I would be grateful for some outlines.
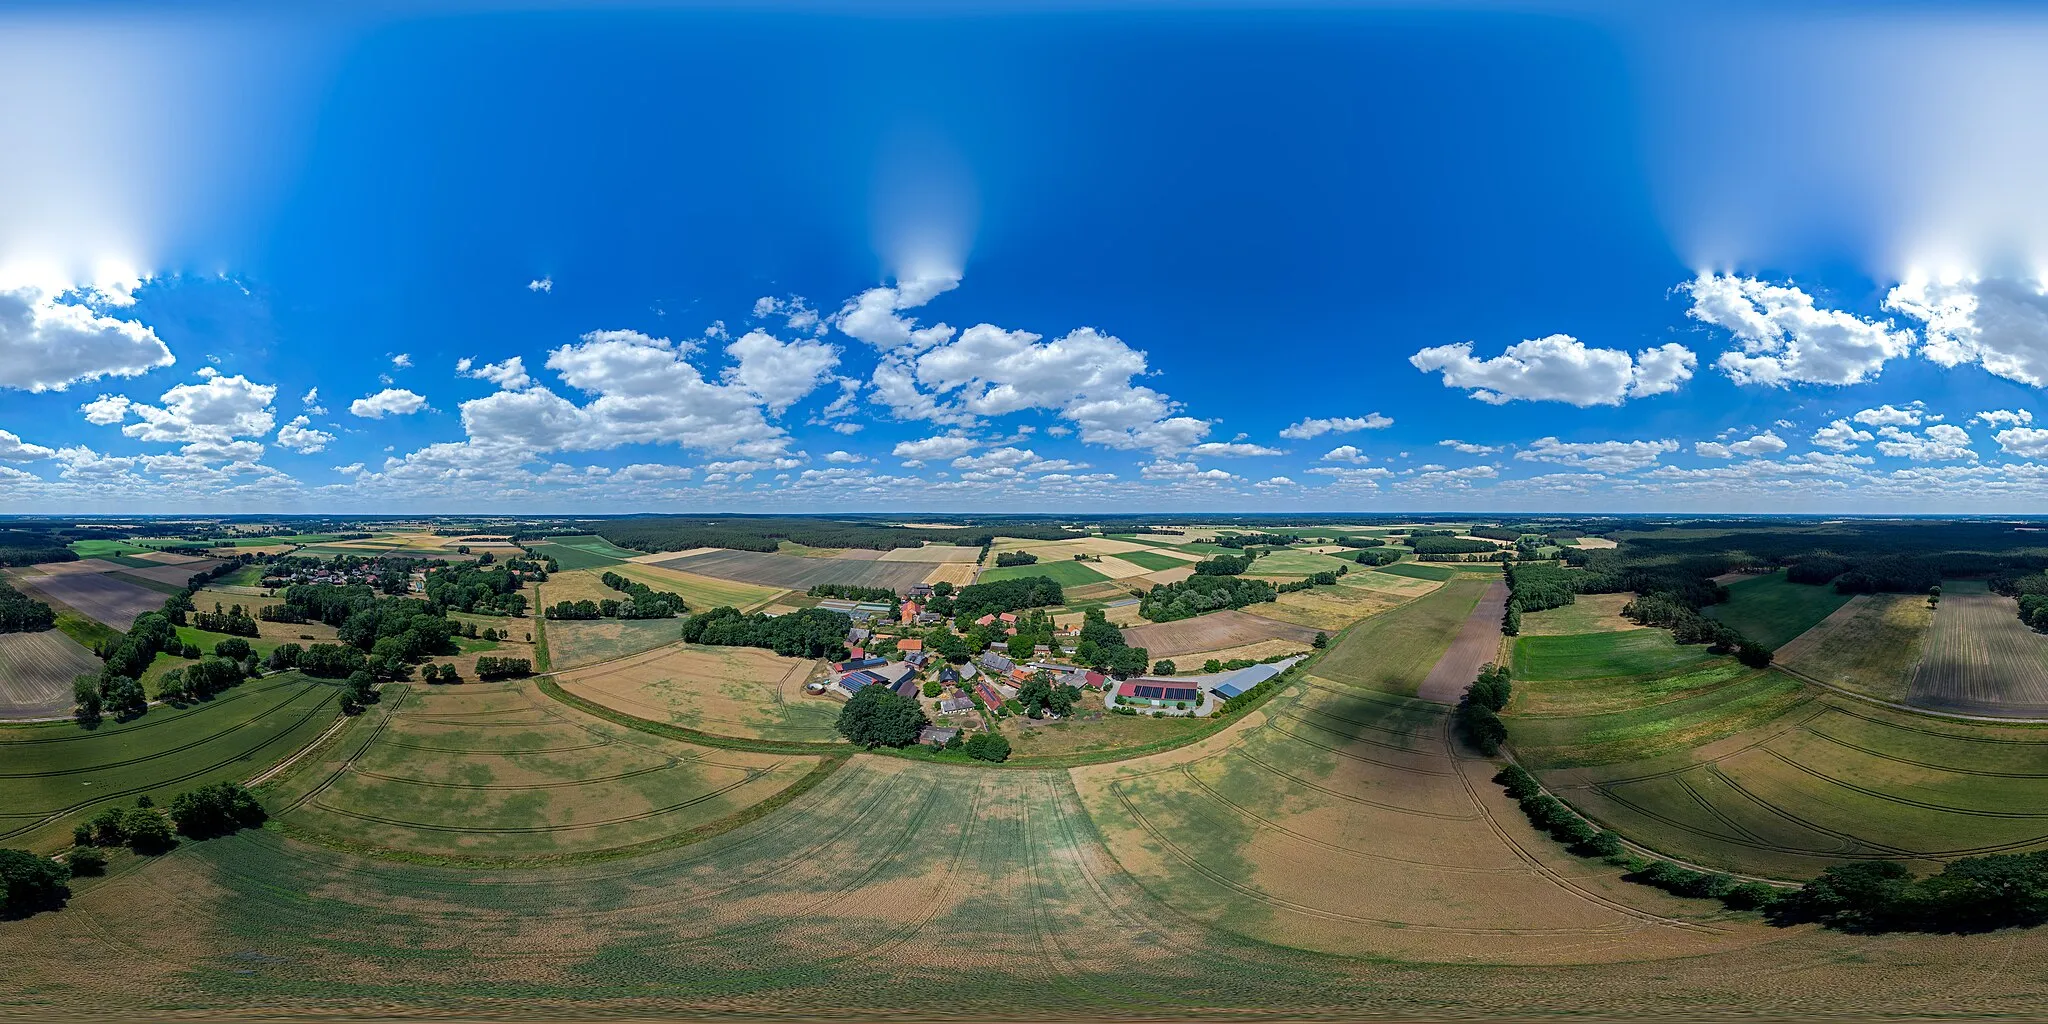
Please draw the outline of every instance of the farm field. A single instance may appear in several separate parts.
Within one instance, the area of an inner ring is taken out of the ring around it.
[[[1248,614],[1240,610],[1220,610],[1191,618],[1165,623],[1150,623],[1123,629],[1125,640],[1130,646],[1146,648],[1153,659],[1172,658],[1181,654],[1218,650],[1270,639],[1282,639],[1307,644],[1319,630],[1297,624]]]
[[[1856,596],[1826,619],[1777,650],[1775,663],[1793,672],[1885,700],[1900,702],[1908,701],[1915,672],[1926,648],[1935,613],[1919,595],[1876,594]]]
[[[1243,611],[1258,616],[1277,619],[1334,633],[1354,622],[1396,606],[1404,599],[1397,595],[1362,588],[1335,586],[1319,587],[1280,595],[1275,601],[1247,606]]]
[[[1560,680],[1655,675],[1710,659],[1706,645],[1676,645],[1668,631],[1657,629],[1638,630],[1570,635],[1520,636],[1513,643],[1512,676],[1517,680]]]
[[[292,672],[247,682],[204,702],[182,708],[152,707],[145,716],[126,722],[107,721],[89,731],[69,721],[0,728],[0,783],[10,798],[0,809],[0,845],[46,851],[69,846],[72,826],[108,806],[126,806],[144,794],[165,805],[175,793],[214,781],[248,779],[271,764],[302,749],[330,726],[336,716],[339,689]]]
[[[1179,671],[1184,674],[1200,671],[1203,661],[1212,658],[1222,661],[1241,659],[1257,661],[1284,655],[1306,655],[1312,650],[1308,644],[1297,640],[1259,640],[1249,644],[1179,656]]]
[[[1042,562],[1072,561],[1076,554],[1099,555],[1119,555],[1133,550],[1146,551],[1145,546],[1126,541],[1099,536],[1062,540],[1044,540],[1004,537],[996,537],[991,546],[987,565],[994,566],[996,555],[1008,552],[1024,551],[1037,555]]]
[[[1155,585],[1165,585],[1185,580],[1193,575],[1192,564],[1147,573],[1129,582],[1142,585],[1148,588]]]
[[[805,693],[802,688],[819,663],[753,648],[674,645],[586,670],[561,672],[555,680],[567,692],[632,716],[717,735],[764,740],[831,743],[842,741],[835,727],[842,702]]]
[[[1454,581],[1397,609],[1369,618],[1346,631],[1310,669],[1315,677],[1344,687],[1383,691],[1411,698],[1448,648],[1488,586],[1477,580]]]
[[[616,571],[615,567],[608,566],[601,568],[567,570],[551,574],[545,582],[529,585],[529,589],[537,593],[532,603],[544,609],[563,601],[573,602],[587,600],[594,602],[610,599],[615,600],[625,598],[624,593],[605,586],[600,579],[603,573]]]
[[[125,574],[182,589],[193,575],[222,564],[221,560],[211,559],[197,559],[178,563],[157,565],[152,567],[125,569]]]
[[[32,592],[32,596],[48,598],[62,603],[108,626],[124,632],[131,627],[135,618],[143,613],[160,610],[165,600],[164,594],[137,584],[112,578],[107,574],[84,572],[44,576],[28,575],[16,579],[22,589]]]
[[[805,591],[818,584],[831,583],[886,587],[901,593],[922,580],[931,572],[930,563],[802,557],[783,554],[719,549],[707,553],[691,554],[647,564],[683,572],[777,589]]]
[[[1105,581],[1111,577],[1094,569],[1091,564],[1075,561],[1070,557],[1065,560],[1045,561],[1030,565],[984,568],[977,582],[988,582],[1038,576],[1049,577],[1065,587],[1076,587]]]
[[[1284,580],[1297,579],[1321,572],[1357,571],[1363,568],[1354,562],[1294,549],[1276,549],[1254,561],[1246,575]]]
[[[1150,571],[1166,570],[1190,566],[1190,559],[1169,554],[1163,551],[1138,549],[1120,553],[1115,557]]]
[[[1646,845],[1696,862],[1777,877],[1804,878],[1833,863],[1878,858],[1906,861],[1925,871],[1939,859],[1991,852],[2020,852],[2048,847],[2048,771],[2042,758],[2048,734],[2039,728],[2002,727],[1931,719],[1821,693],[1721,740],[1652,757],[1543,773],[1543,779],[1576,806]]]
[[[279,599],[231,592],[209,588],[195,592],[192,598],[195,608],[201,611],[213,611],[217,606],[225,611],[239,604],[247,614],[256,617],[259,634],[264,640],[295,641],[303,644],[314,642],[334,642],[339,634],[337,628],[321,622],[293,623],[274,622],[261,619],[259,615],[262,606],[281,603]]]
[[[930,571],[921,582],[932,584],[947,582],[959,587],[973,582],[978,566],[971,562],[933,563]]]
[[[1945,584],[1925,651],[1912,678],[1909,699],[1915,705],[1950,711],[2018,717],[2048,717],[2048,638],[2018,621],[2014,599]]]
[[[1645,628],[1621,616],[1621,609],[1633,599],[1633,593],[1611,594],[1578,594],[1572,604],[1536,612],[1525,612],[1521,617],[1520,634],[1524,636],[1556,636],[1610,631],[1615,632],[1639,630]]]
[[[390,851],[418,856],[503,861],[594,854],[654,842],[699,828],[771,796],[807,773],[817,759],[710,749],[631,730],[579,712],[539,694],[530,681],[389,687],[381,703],[273,785],[264,794],[287,829],[348,848]]]
[[[1772,670],[1727,671],[1724,663],[1691,672],[1677,672],[1657,680],[1636,680],[1621,699],[1601,701],[1618,689],[1611,679],[1592,685],[1553,687],[1546,681],[1525,683],[1532,691],[1549,691],[1549,701],[1583,713],[1518,716],[1509,721],[1509,736],[1520,760],[1531,769],[1575,767],[1644,759],[1682,751],[1765,724],[1810,698],[1794,678]],[[1590,680],[1574,679],[1565,684],[1584,684]]]
[[[981,548],[973,546],[947,545],[928,543],[920,547],[892,549],[881,553],[878,560],[938,563],[974,563],[980,555]]]
[[[1832,586],[1814,586],[1789,582],[1781,572],[1747,578],[1729,585],[1730,601],[1707,607],[1706,614],[1729,625],[1763,646],[1775,650],[1823,620],[1848,601],[1850,595],[1838,594]]]
[[[535,551],[553,557],[562,570],[571,570],[612,566],[642,553],[618,547],[596,535],[554,537],[531,545]]]
[[[1072,715],[1062,721],[1034,721],[1018,715],[1003,723],[1003,735],[1013,744],[1013,759],[1073,757],[1131,750],[1150,744],[1178,741],[1205,726],[1202,719],[1190,717],[1113,715],[1105,713],[1101,691],[1085,690]]]
[[[657,590],[678,593],[691,611],[699,611],[721,606],[730,606],[749,612],[786,594],[782,589],[722,579],[655,566],[630,563],[611,567],[610,571],[645,584]]]
[[[1369,571],[1390,575],[1441,582],[1450,580],[1459,575],[1456,571],[1444,565],[1406,562],[1401,562],[1375,568]]]
[[[1502,639],[1501,624],[1508,598],[1508,589],[1504,580],[1496,580],[1489,583],[1449,646],[1417,688],[1418,698],[1440,703],[1455,704],[1485,666],[1499,661]]]
[[[557,670],[605,662],[650,650],[680,640],[685,617],[665,619],[617,620],[548,620],[545,627],[551,667]]]
[[[72,541],[66,546],[82,560],[115,555],[134,555],[146,552],[152,549],[125,540],[94,539]]]
[[[73,707],[72,681],[80,674],[99,672],[100,660],[60,630],[52,629],[40,632],[0,633],[0,719],[23,719],[68,715]]]

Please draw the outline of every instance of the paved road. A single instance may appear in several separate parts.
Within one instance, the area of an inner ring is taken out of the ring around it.
[[[1497,658],[1501,637],[1500,626],[1508,596],[1508,589],[1504,580],[1496,580],[1490,584],[1461,628],[1458,635],[1418,688],[1418,696],[1423,699],[1454,705],[1476,677],[1481,667]]]

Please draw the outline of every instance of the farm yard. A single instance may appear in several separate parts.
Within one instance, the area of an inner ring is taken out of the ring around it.
[[[1218,650],[1270,639],[1281,639],[1305,644],[1313,639],[1318,629],[1232,610],[1221,610],[1182,620],[1129,627],[1123,630],[1125,640],[1130,646],[1146,648],[1153,659],[1170,658],[1183,654]]]
[[[1800,675],[1889,701],[1902,702],[1910,699],[1916,668],[1920,665],[1936,614],[1919,595],[1876,594],[1856,596],[1826,619],[1776,651],[1776,664]],[[1957,608],[1957,619],[1968,616]],[[2009,609],[2002,614],[2012,620]]]
[[[1972,590],[1950,581],[1933,615],[1933,626],[1912,682],[1908,700],[1915,705],[1942,710],[2011,717],[2048,717],[2048,638],[2019,621],[2012,598]]]
[[[51,575],[25,575],[15,578],[20,588],[36,597],[65,605],[105,625],[124,631],[130,628],[136,616],[161,609],[166,594],[141,585],[115,578],[109,573],[69,572]]]
[[[497,862],[584,856],[649,844],[710,825],[778,792],[811,770],[817,759],[720,750],[636,732],[578,712],[538,694],[531,682],[389,687],[382,703],[273,785],[267,794],[287,831],[316,834],[334,845],[432,858]]]
[[[72,681],[81,674],[98,672],[101,663],[92,653],[58,629],[32,633],[0,633],[0,719],[27,719],[69,715],[73,706]]]
[[[782,657],[761,649],[677,644],[585,670],[562,672],[555,681],[568,693],[633,716],[715,735],[775,741],[842,743],[835,727],[841,702],[804,693],[803,686],[819,664],[808,660]]]
[[[785,554],[721,549],[706,553],[690,554],[650,563],[657,567],[782,590],[805,591],[819,584],[844,584],[889,588],[901,593],[923,580],[932,570],[931,563],[847,558],[809,558]]]

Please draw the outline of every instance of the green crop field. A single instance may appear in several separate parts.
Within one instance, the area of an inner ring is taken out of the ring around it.
[[[1029,565],[987,568],[980,575],[977,581],[984,582],[1039,576],[1052,578],[1063,587],[1082,586],[1105,581],[1109,578],[1080,561],[1068,560],[1048,560]]]
[[[1451,582],[1409,603],[1371,617],[1345,631],[1311,670],[1318,677],[1340,685],[1412,695],[1451,643],[1487,586],[1479,581]]]
[[[117,555],[128,555],[145,552],[151,549],[129,541],[121,540],[94,539],[73,541],[67,547],[81,559],[100,558]]]
[[[1321,572],[1338,572],[1341,568],[1359,572],[1363,567],[1355,563],[1330,556],[1289,549],[1276,549],[1257,559],[1246,573],[1253,576],[1288,577],[1299,578]]]
[[[1913,678],[1926,650],[1936,613],[1921,595],[1877,594],[1859,596],[1839,612],[1776,650],[1776,664],[1809,677],[1886,700],[1901,702],[1911,698]]]
[[[1729,625],[1763,646],[1775,650],[1825,619],[1849,600],[1850,595],[1840,594],[1830,585],[1815,586],[1789,582],[1781,572],[1734,582],[1728,586],[1730,601],[1707,608],[1707,614]]]
[[[1647,704],[1661,694],[1659,686],[1643,686],[1644,704],[1604,713],[1547,717],[1512,717],[1508,733],[1519,758],[1531,767],[1572,767],[1643,759],[1690,749],[1766,723],[1807,699],[1801,684],[1785,674],[1769,670],[1750,670],[1735,674],[1681,675],[1671,699]]]
[[[1677,645],[1668,630],[1642,629],[1569,635],[1518,636],[1513,645],[1512,673],[1517,680],[1575,679],[1662,674],[1712,658],[1705,645]]]
[[[1115,557],[1146,569],[1155,571],[1177,568],[1193,564],[1186,559],[1154,551],[1131,551],[1118,553]]]
[[[1434,581],[1447,581],[1458,575],[1456,571],[1444,565],[1407,562],[1402,562],[1376,568],[1370,571],[1412,578]]]
[[[596,854],[653,843],[700,828],[774,795],[806,774],[818,759],[705,748],[616,726],[552,701],[525,682],[387,687],[383,702],[266,793],[286,828],[341,845],[420,857],[500,861]]]
[[[554,558],[562,570],[608,567],[645,553],[618,547],[595,535],[556,537],[531,545],[537,552]]]
[[[292,673],[252,681],[185,709],[158,706],[130,722],[107,721],[89,731],[69,722],[0,728],[0,787],[8,796],[0,808],[0,845],[45,850],[68,845],[72,826],[107,806],[125,806],[144,794],[164,805],[178,792],[219,780],[244,780],[309,744],[334,721],[339,689]]]
[[[1575,679],[1515,680],[1508,713],[1529,716],[1580,716],[1622,711],[1718,688],[1754,672],[1731,658],[1713,658],[1658,676],[1628,676]]]

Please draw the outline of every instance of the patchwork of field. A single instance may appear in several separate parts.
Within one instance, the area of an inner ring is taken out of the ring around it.
[[[1369,618],[1348,630],[1309,671],[1328,684],[1413,696],[1458,634],[1488,585],[1481,580],[1452,581],[1396,610]]]
[[[166,595],[155,590],[102,573],[75,572],[61,575],[25,575],[17,578],[18,584],[34,596],[60,602],[95,620],[122,631],[129,629],[138,615],[161,609]]]
[[[1645,845],[1700,863],[1786,878],[1805,878],[1830,864],[1871,859],[1904,860],[1928,871],[1937,859],[2048,848],[2048,732],[1942,721],[1826,695],[1792,704],[1759,724],[1719,741],[1644,758],[1543,774],[1572,803]]]
[[[126,568],[123,564],[96,557],[90,557],[68,562],[41,563],[33,567],[34,573],[46,576],[63,576],[112,572]]]
[[[681,640],[684,617],[666,619],[610,620],[548,620],[545,627],[551,667],[557,670],[603,663],[643,652]]]
[[[1418,686],[1416,694],[1420,699],[1454,705],[1476,678],[1483,667],[1499,660],[1502,640],[1501,623],[1508,598],[1508,589],[1504,580],[1496,580],[1489,583],[1460,628],[1455,639]]]
[[[991,546],[988,564],[993,566],[996,555],[1008,552],[1023,551],[1037,555],[1042,562],[1072,561],[1076,554],[1099,555],[1120,555],[1127,552],[1148,550],[1146,545],[1100,536],[1054,541],[1000,537],[996,538]],[[1191,562],[1198,559],[1190,557],[1185,560]],[[1171,554],[1171,549],[1151,549],[1167,551]]]
[[[1125,628],[1123,632],[1127,645],[1146,648],[1153,659],[1167,658],[1186,653],[1203,652],[1244,645],[1260,640],[1279,639],[1305,643],[1311,641],[1318,630],[1307,626],[1253,615],[1238,610],[1221,610],[1187,619]]]
[[[805,591],[816,585],[830,583],[889,588],[901,593],[923,580],[931,571],[931,564],[918,562],[799,557],[785,554],[717,549],[711,552],[686,555],[647,564],[699,575],[779,589]]]
[[[1935,613],[1919,595],[1876,594],[1855,596],[1826,619],[1777,650],[1774,663],[1794,673],[1886,700],[1901,702],[1908,701],[1915,672],[1923,656]]]
[[[920,547],[891,549],[879,555],[880,560],[939,563],[972,563],[979,559],[981,548],[973,546],[927,544]]]
[[[1097,563],[1085,563],[1068,558],[1064,560],[1043,560],[1035,564],[1015,566],[983,568],[977,582],[988,582],[1010,579],[1040,576],[1051,578],[1065,587],[1076,587],[1104,581],[1111,578],[1093,567]],[[1143,570],[1131,565],[1134,575],[1141,574]]]
[[[0,787],[8,796],[0,808],[0,845],[47,851],[69,846],[71,827],[108,806],[127,806],[144,794],[165,806],[175,793],[218,780],[246,780],[276,760],[291,755],[314,741],[335,719],[339,689],[291,672],[247,683],[184,709],[158,706],[131,722],[106,721],[89,731],[69,721],[0,728]]]
[[[1520,622],[1520,634],[1526,636],[1551,636],[1613,631],[1627,631],[1645,628],[1623,617],[1620,610],[1636,596],[1631,593],[1577,595],[1573,604],[1536,612],[1524,612]]]
[[[1909,698],[1912,704],[1936,709],[2015,717],[2048,717],[2048,638],[2018,620],[2014,599],[1947,586],[1934,614],[1932,631],[1912,679]]]
[[[659,842],[711,824],[779,792],[813,768],[817,759],[711,749],[632,730],[583,714],[540,695],[528,681],[431,687],[388,686],[382,702],[266,790],[266,799],[285,827],[347,848],[385,850],[417,856],[500,861],[587,855]]]
[[[67,715],[73,707],[73,679],[82,674],[99,672],[101,662],[91,652],[60,631],[54,629],[35,633],[0,633],[0,719],[25,719]]]
[[[779,741],[839,743],[836,725],[842,702],[804,693],[803,686],[820,663],[753,648],[674,645],[581,671],[558,674],[556,682],[569,693],[633,716],[722,736]]]
[[[133,556],[139,560],[164,565],[185,565],[197,562],[208,562],[210,566],[214,560],[171,551],[153,551],[140,552]]]
[[[1775,650],[1825,619],[1849,600],[1849,595],[1839,594],[1832,586],[1791,583],[1781,572],[1749,577],[1728,585],[1730,601],[1707,607],[1706,613],[1738,630],[1745,636],[1768,648]]]
[[[125,568],[122,572],[127,575],[182,589],[194,575],[222,564],[220,559],[194,559],[188,561],[143,568]]]

